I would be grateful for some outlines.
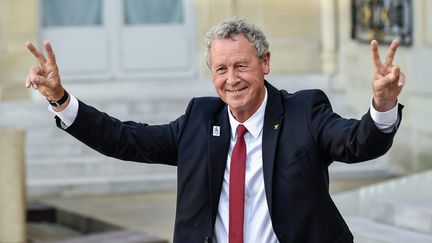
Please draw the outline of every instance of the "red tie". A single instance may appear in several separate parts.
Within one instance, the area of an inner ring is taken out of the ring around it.
[[[243,243],[244,207],[245,176],[246,162],[246,146],[244,136],[247,130],[244,126],[240,124],[237,128],[237,140],[232,153],[231,160],[230,171],[229,194],[229,243]]]

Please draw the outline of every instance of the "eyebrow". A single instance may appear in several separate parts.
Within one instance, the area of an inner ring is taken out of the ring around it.
[[[222,67],[226,67],[226,65],[222,64],[217,64],[211,67],[215,69]]]

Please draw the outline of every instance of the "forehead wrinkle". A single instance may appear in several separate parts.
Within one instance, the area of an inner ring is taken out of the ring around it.
[[[246,57],[239,55],[237,56],[236,56],[224,58],[224,61],[219,61],[221,62],[215,61],[215,62],[213,66],[215,67],[226,66],[232,66],[236,65],[240,63],[243,63],[248,64],[252,62]]]
[[[250,51],[254,52],[254,58],[256,55],[256,51],[252,43],[245,37],[241,35],[237,35],[232,38],[218,38],[213,41],[211,45],[210,52],[210,65],[214,67],[217,66],[229,64],[231,65],[237,63],[249,63],[251,60]],[[249,45],[244,46],[245,42]]]

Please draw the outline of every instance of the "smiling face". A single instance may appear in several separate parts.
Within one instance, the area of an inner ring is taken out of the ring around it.
[[[240,122],[244,122],[255,113],[260,106],[265,96],[264,77],[270,70],[269,64],[270,54],[268,51],[261,59],[257,57],[256,51],[252,43],[245,37],[241,34],[239,34],[227,39],[216,39],[211,43],[210,52],[210,67],[213,81],[219,97],[228,105],[233,116]]]

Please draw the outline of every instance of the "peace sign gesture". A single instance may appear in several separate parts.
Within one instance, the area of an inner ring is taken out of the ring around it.
[[[371,40],[371,55],[373,63],[374,68],[373,89],[373,105],[376,110],[382,112],[387,111],[394,107],[397,103],[397,98],[400,93],[405,82],[405,74],[401,72],[399,67],[393,64],[393,62],[399,42],[398,40],[393,40],[387,53],[385,63],[382,63],[379,55],[378,48],[378,42],[375,40]]]
[[[35,47],[33,43],[29,42],[25,43],[27,48],[34,56],[38,60],[38,65],[34,67],[30,68],[29,72],[27,76],[25,86],[28,88],[32,87],[40,92],[45,97],[50,100],[58,100],[62,97],[65,92],[61,84],[59,72],[58,67],[56,63],[56,58],[50,43],[46,40],[44,43],[44,48],[47,54],[47,58]]]

